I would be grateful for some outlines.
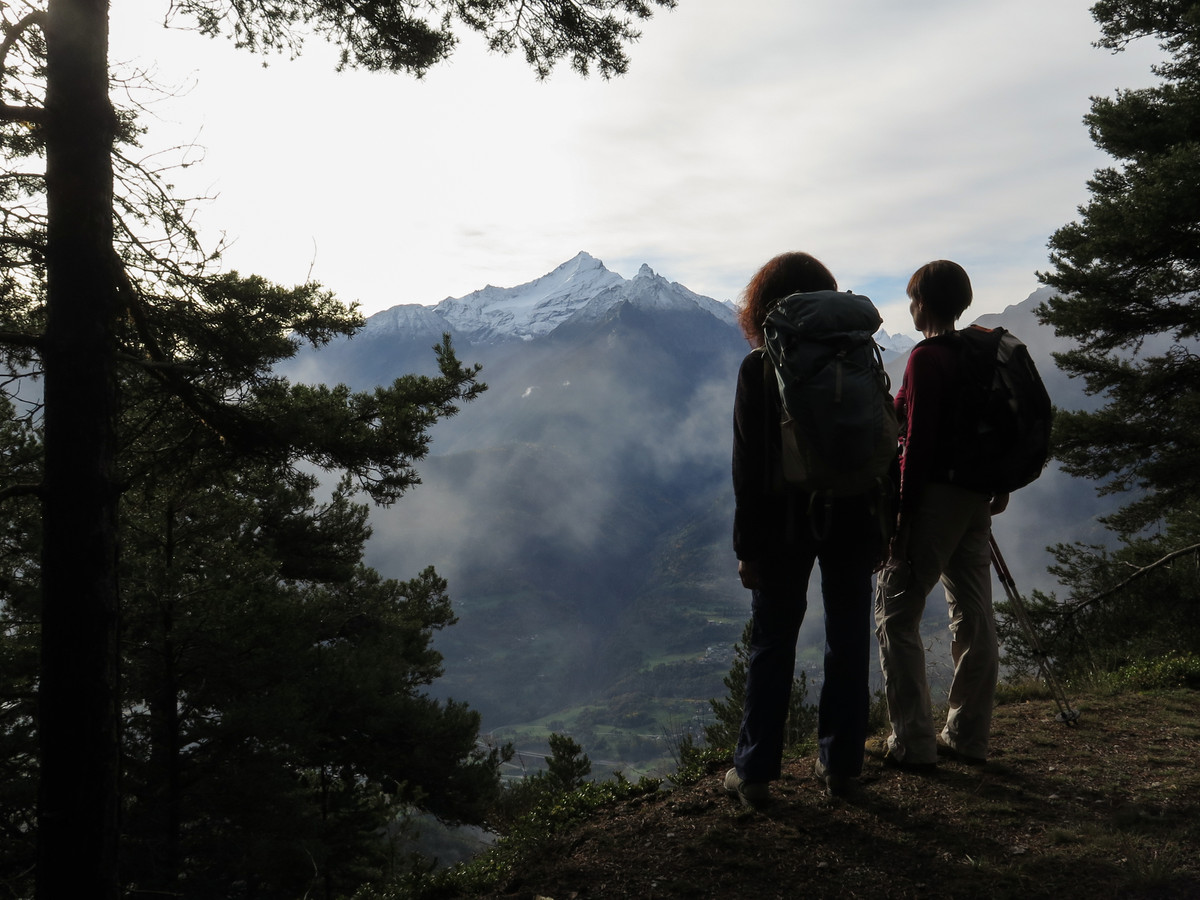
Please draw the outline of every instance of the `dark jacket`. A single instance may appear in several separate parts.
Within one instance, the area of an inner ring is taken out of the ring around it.
[[[773,469],[772,462],[778,458],[781,444],[779,392],[764,379],[764,350],[756,349],[744,358],[739,371],[734,408],[734,435],[732,469],[735,504],[733,546],[738,559],[751,561],[761,559],[781,550],[793,504],[788,496],[772,490]]]
[[[827,512],[810,509],[812,496],[796,489],[780,489],[781,406],[777,384],[768,378],[763,350],[757,348],[744,358],[739,371],[734,408],[734,436],[732,460],[732,474],[735,502],[733,546],[738,560],[755,561],[783,553],[787,548],[813,539],[814,521],[820,524]],[[881,495],[842,498],[833,502],[842,509],[838,519],[862,517],[869,522],[873,551],[882,555],[894,523],[894,499],[889,488]],[[893,463],[893,485],[899,478],[899,472]]]

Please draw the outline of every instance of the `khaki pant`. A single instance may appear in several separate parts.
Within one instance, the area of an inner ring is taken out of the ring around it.
[[[888,569],[880,576],[875,603],[875,619],[886,695],[893,732],[887,743],[898,760],[913,764],[936,762],[936,743],[920,626],[928,593],[940,579],[949,605],[954,673],[949,695],[949,710],[942,737],[958,753],[986,759],[998,668],[998,646],[991,595],[989,497],[950,485],[930,484],[914,514],[908,539],[909,565]]]

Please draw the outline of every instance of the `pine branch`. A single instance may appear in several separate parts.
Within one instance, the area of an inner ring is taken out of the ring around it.
[[[8,54],[17,41],[30,29],[35,26],[43,27],[46,16],[45,10],[35,10],[30,12],[11,26],[5,29],[5,35],[3,40],[0,44],[0,69],[6,67]]]
[[[45,252],[45,243],[44,241],[18,235],[8,234],[0,236],[0,246],[20,248],[34,252]]]
[[[1161,566],[1179,557],[1192,552],[1200,551],[1200,543],[1196,543],[1172,552],[1158,560],[1144,567],[1138,569],[1130,576],[1112,587],[1084,600],[1075,603],[1066,609],[1065,617],[1068,618],[1088,607],[1118,592],[1140,577]]]
[[[42,347],[43,340],[41,335],[35,335],[24,332],[0,331],[0,344],[23,347],[38,350]]]
[[[35,26],[43,28],[46,14],[43,10],[35,10],[27,14],[11,26],[5,28],[5,35],[0,44],[0,73],[8,69],[8,54],[19,39],[29,30]],[[0,102],[0,122],[15,122],[36,125],[44,124],[45,112],[43,108],[30,106],[15,106]]]
[[[125,305],[139,337],[149,356],[149,360],[139,359],[134,362],[156,378],[208,427],[224,440],[231,436],[213,420],[219,418],[228,418],[229,412],[220,402],[197,390],[196,386],[179,375],[187,368],[178,365],[164,352],[147,317],[141,296],[118,257],[115,260],[119,292],[125,301]]]
[[[0,122],[15,122],[39,125],[44,123],[45,115],[44,109],[40,107],[24,106],[14,106],[7,104],[0,104]]]
[[[16,484],[0,489],[0,503],[10,499],[18,497],[37,496],[41,496],[42,486],[39,484]]]

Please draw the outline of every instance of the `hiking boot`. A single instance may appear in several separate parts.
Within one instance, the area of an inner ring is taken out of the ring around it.
[[[959,761],[970,766],[978,766],[986,764],[986,757],[973,756],[961,752],[954,748],[940,732],[936,737],[937,752],[939,756],[943,756],[947,758]]]
[[[760,810],[770,803],[769,786],[767,782],[749,782],[742,779],[738,774],[735,767],[727,771],[724,782],[724,787],[727,794],[740,800],[743,805],[751,809]]]
[[[845,776],[834,774],[829,771],[825,764],[818,758],[814,767],[814,778],[823,784],[826,792],[833,797],[841,797],[847,793],[849,785],[849,779]]]
[[[927,773],[936,772],[937,766],[936,761],[925,763],[916,763],[908,761],[897,754],[894,746],[889,743],[884,749],[883,760],[884,764],[902,771],[917,773]]]

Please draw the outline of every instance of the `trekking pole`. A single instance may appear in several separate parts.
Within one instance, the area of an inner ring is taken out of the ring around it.
[[[1027,608],[1019,594],[1012,576],[1003,558],[993,535],[989,535],[989,544],[993,566],[1011,604],[1018,622],[1026,636],[1038,665],[1040,673],[1051,692],[1059,711],[1056,719],[1068,725],[1074,725],[1080,715],[1079,711],[1072,709],[1059,682],[1050,665],[1049,659],[1041,644],[1028,615]]]

